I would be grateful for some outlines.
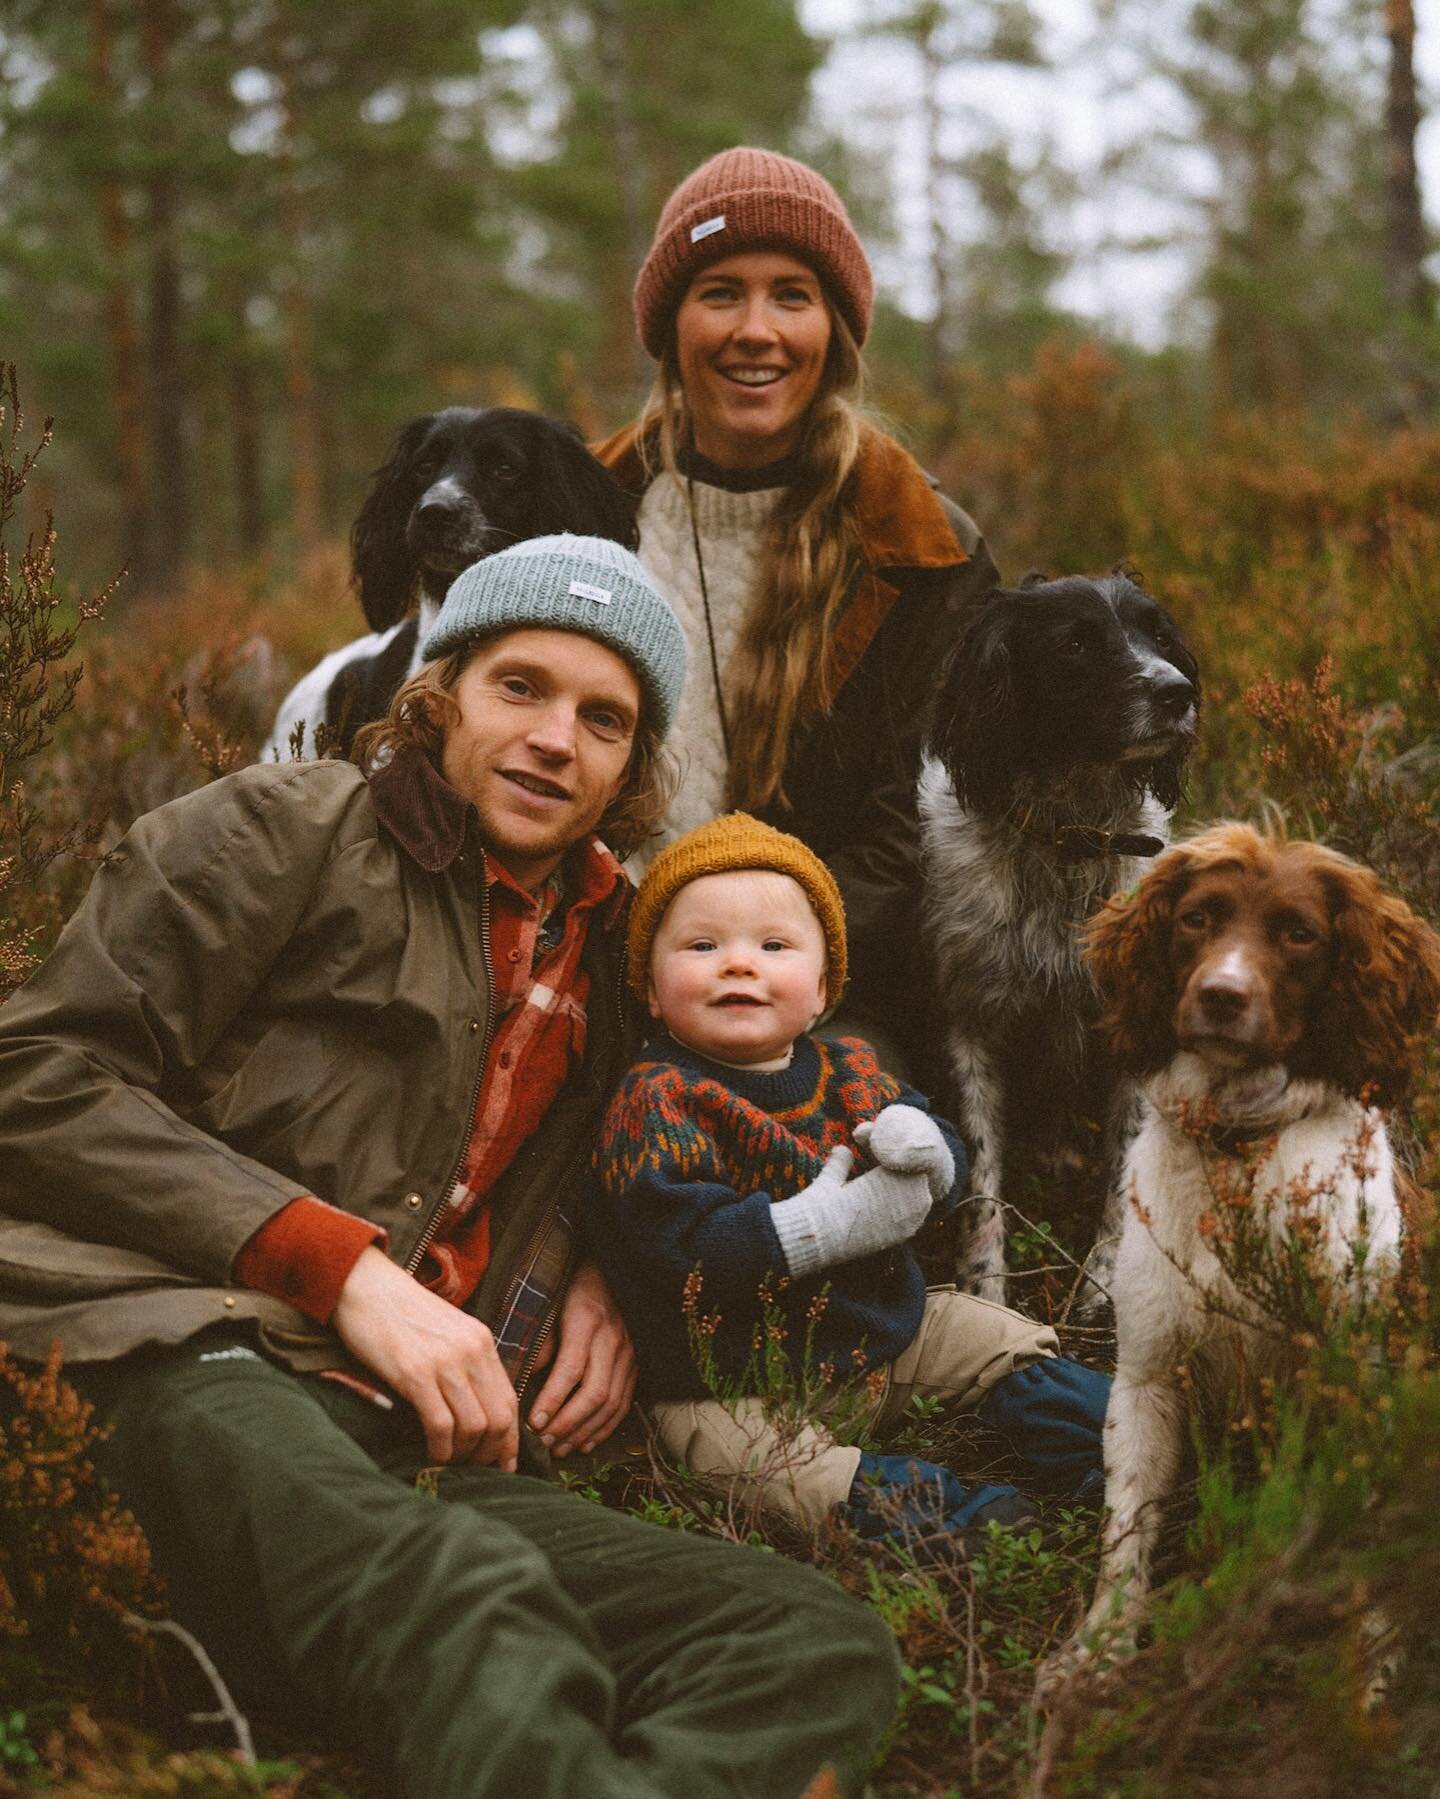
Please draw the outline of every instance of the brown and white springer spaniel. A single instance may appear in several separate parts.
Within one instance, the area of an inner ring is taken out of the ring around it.
[[[1396,1267],[1402,1230],[1401,1182],[1380,1110],[1403,1099],[1440,1006],[1440,937],[1364,868],[1320,845],[1267,840],[1245,825],[1212,828],[1160,857],[1132,897],[1112,900],[1088,929],[1087,953],[1103,1007],[1102,1026],[1117,1061],[1140,1081],[1145,1115],[1124,1162],[1126,1216],[1113,1280],[1119,1360],[1105,1427],[1106,1513],[1098,1590],[1084,1627],[1041,1673],[1041,1694],[1100,1647],[1124,1647],[1143,1615],[1161,1508],[1178,1475],[1187,1402],[1177,1370],[1187,1361],[1201,1393],[1234,1391],[1245,1376],[1285,1367],[1291,1344],[1251,1293],[1242,1293],[1215,1252],[1217,1203],[1223,1194],[1242,1200],[1261,1241],[1277,1246],[1303,1235],[1338,1307],[1370,1293]]]

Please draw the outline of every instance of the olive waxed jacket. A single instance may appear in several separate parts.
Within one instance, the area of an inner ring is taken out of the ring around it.
[[[850,594],[836,625],[838,689],[829,710],[803,719],[787,754],[783,778],[788,805],[766,808],[766,821],[799,837],[825,861],[839,885],[846,909],[855,1029],[863,1033],[868,1019],[878,1020],[903,1046],[918,1077],[924,1071],[928,1013],[918,917],[921,882],[917,781],[931,698],[949,650],[999,578],[976,522],[947,498],[894,438],[866,425],[846,499],[857,534],[857,558]],[[632,425],[592,448],[637,502],[654,476],[642,456],[638,427]]]
[[[256,765],[142,817],[104,865],[48,960],[0,1011],[0,1340],[22,1359],[42,1359],[57,1338],[67,1361],[105,1360],[147,1344],[172,1344],[215,1322],[254,1321],[268,1349],[293,1368],[354,1367],[336,1336],[281,1301],[232,1282],[232,1262],[252,1234],[290,1200],[308,1193],[384,1226],[392,1261],[414,1265],[451,1187],[470,1131],[490,1030],[483,853],[475,813],[418,751],[403,751],[371,781],[341,761]],[[585,1060],[493,1190],[491,1265],[468,1308],[498,1331],[530,1266],[568,1268],[568,1233],[559,1207],[587,1161],[603,1106],[635,1046],[622,1014],[623,905],[594,914],[582,959],[591,976]]]

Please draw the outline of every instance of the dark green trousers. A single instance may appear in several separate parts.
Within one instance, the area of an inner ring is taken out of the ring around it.
[[[778,1558],[650,1526],[531,1478],[471,1467],[442,1471],[435,1496],[414,1488],[424,1449],[411,1416],[385,1412],[330,1381],[296,1377],[260,1358],[237,1336],[211,1333],[167,1354],[87,1381],[112,1426],[101,1468],[145,1528],[176,1617],[203,1640],[243,1704],[278,1698],[328,1723],[389,1780],[392,1793],[420,1799],[645,1799],[652,1794],[681,1799],[789,1799],[829,1762],[847,1791],[857,1790],[897,1696],[897,1655],[888,1630],[868,1611],[813,1571]]]

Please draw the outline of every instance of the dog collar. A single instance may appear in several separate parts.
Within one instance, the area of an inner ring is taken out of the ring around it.
[[[1213,1153],[1230,1160],[1248,1161],[1256,1156],[1260,1147],[1266,1145],[1274,1139],[1279,1127],[1252,1124],[1223,1126],[1218,1124],[1205,1134],[1204,1140]]]
[[[1024,818],[1010,820],[1014,828],[1049,844],[1062,862],[1106,859],[1113,856],[1139,856],[1152,857],[1161,853],[1166,846],[1164,840],[1150,834],[1130,832],[1114,832],[1098,827],[1070,824],[1038,828],[1027,814]]]

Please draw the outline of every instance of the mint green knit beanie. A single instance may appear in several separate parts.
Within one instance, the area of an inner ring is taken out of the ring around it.
[[[609,539],[571,534],[559,534],[526,540],[471,565],[455,578],[421,652],[427,662],[484,637],[524,628],[556,629],[588,636],[613,649],[636,670],[645,693],[655,708],[661,736],[669,730],[684,682],[687,659],[685,637],[677,617],[634,554]]]

